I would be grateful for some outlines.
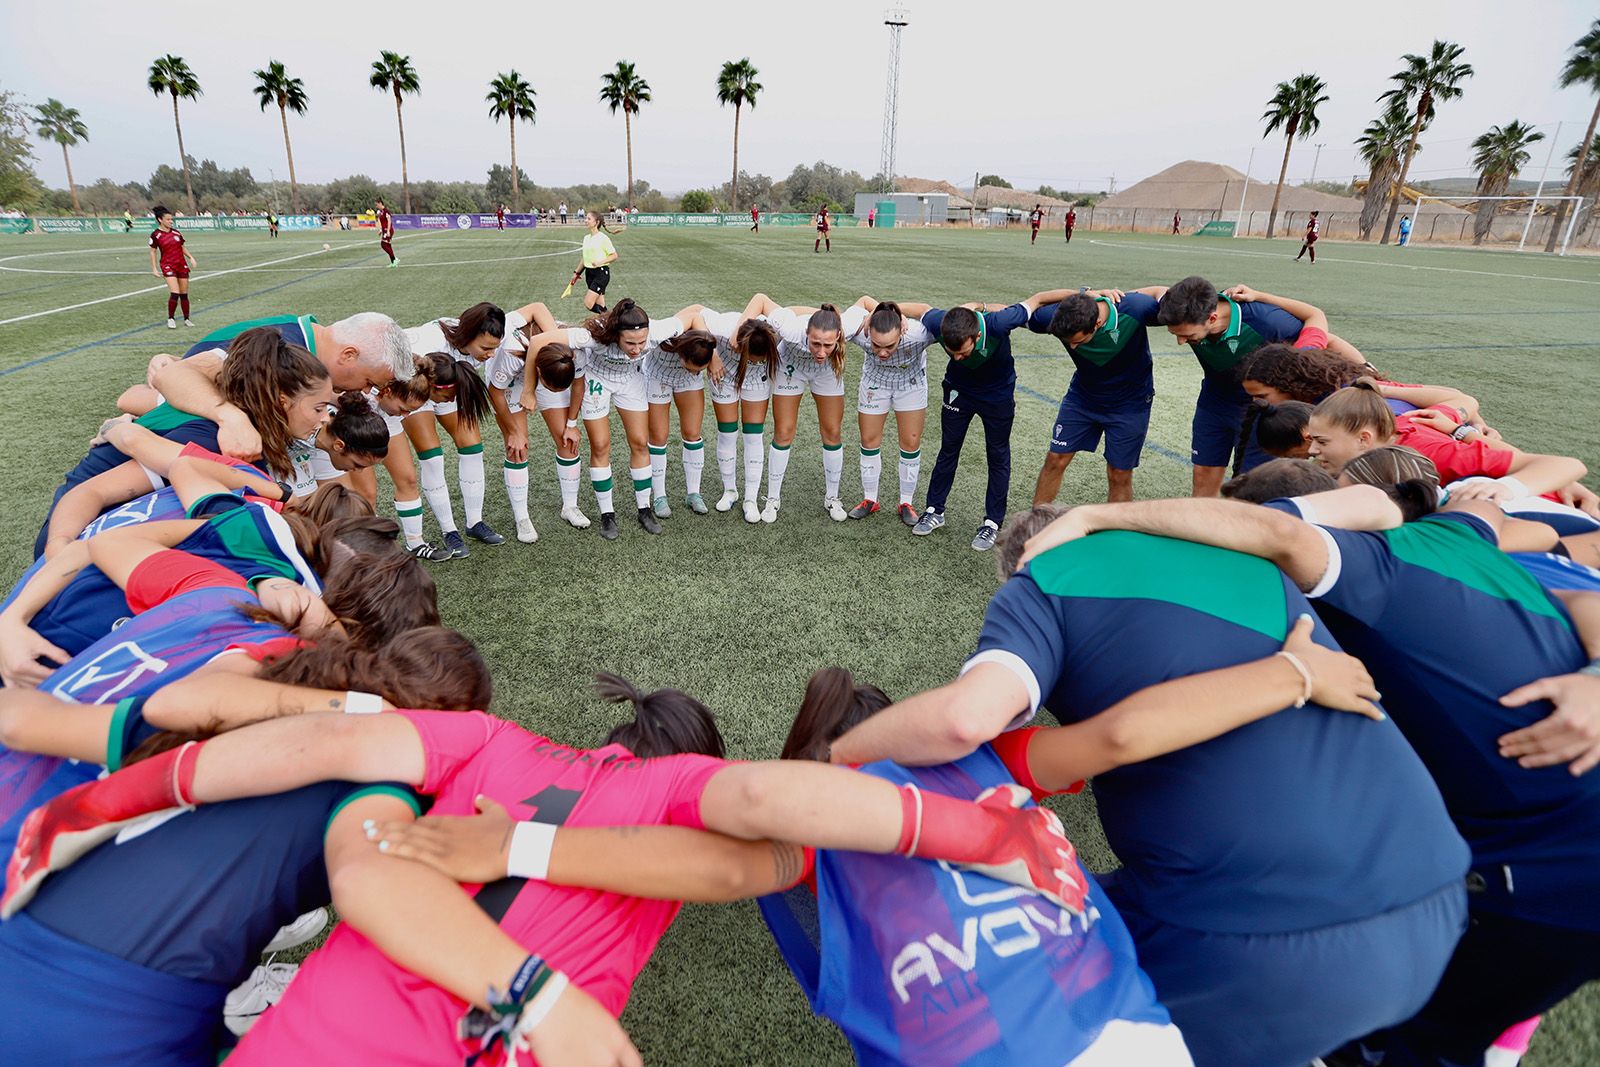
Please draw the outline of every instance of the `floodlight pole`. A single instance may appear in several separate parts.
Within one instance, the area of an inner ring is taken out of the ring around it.
[[[1252,147],[1245,175],[1245,180],[1240,196],[1239,218],[1233,236],[1238,238],[1240,225],[1244,223],[1243,216],[1246,196],[1250,179],[1250,172],[1253,167],[1253,159],[1256,148]]]
[[[903,30],[908,24],[908,9],[903,6],[895,6],[885,12],[884,23],[889,29],[890,36],[880,160],[880,169],[887,187],[884,191],[892,194],[895,190],[895,182],[901,42]]]
[[[1558,121],[1555,132],[1550,141],[1549,150],[1534,197],[1530,204],[1528,214],[1518,246],[1518,252],[1523,250],[1530,228],[1537,202],[1542,192],[1560,133],[1562,122]]]

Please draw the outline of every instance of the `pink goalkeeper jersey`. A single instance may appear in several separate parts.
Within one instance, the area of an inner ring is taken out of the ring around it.
[[[493,797],[519,819],[570,825],[668,824],[702,829],[698,800],[708,780],[728,763],[696,754],[644,761],[617,744],[594,750],[571,749],[482,712],[399,711],[417,726],[428,758],[422,792],[437,797],[429,814],[473,814],[476,795]],[[466,1003],[389,961],[371,942],[346,924],[339,925],[324,946],[307,959],[280,1002],[263,1017],[229,1059],[230,1067],[254,1064],[460,1064],[474,1050],[454,1035]],[[465,887],[512,938],[556,967],[613,1013],[620,1016],[637,975],[680,908],[679,904],[511,879],[489,885]]]

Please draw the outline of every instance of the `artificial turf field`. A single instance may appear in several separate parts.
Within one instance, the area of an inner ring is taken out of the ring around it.
[[[473,548],[470,558],[433,566],[445,620],[476,639],[495,675],[494,711],[569,744],[597,745],[623,713],[590,697],[585,682],[597,669],[619,672],[644,687],[678,686],[714,709],[733,757],[775,758],[812,669],[838,663],[899,697],[948,680],[971,650],[995,577],[993,559],[967,548],[982,511],[983,453],[975,424],[942,532],[914,539],[888,509],[868,522],[832,523],[824,513],[815,410],[805,401],[778,524],[750,527],[735,512],[694,517],[683,505],[679,450],[673,445],[668,482],[675,509],[662,538],[647,538],[633,522],[625,484],[617,494],[623,536],[612,544],[561,523],[550,443],[536,417],[530,430],[531,507],[540,542]],[[809,230],[634,230],[620,234],[610,299],[632,296],[659,318],[689,303],[737,310],[757,288],[789,304],[848,303],[863,293],[947,305],[969,300],[1010,301],[1049,287],[1166,285],[1189,273],[1296,296],[1325,308],[1335,329],[1395,380],[1456,384],[1480,398],[1486,418],[1525,448],[1575,454],[1600,473],[1600,430],[1591,408],[1600,391],[1600,259],[1321,242],[1319,263],[1292,262],[1298,239],[1274,242],[1078,232],[1069,246],[1055,230],[1030,248],[1025,231],[842,230],[831,254],[812,254]],[[507,308],[542,299],[566,322],[583,316],[579,299],[560,300],[582,230],[430,232],[400,239],[400,268],[388,270],[372,233],[192,234],[188,242],[201,267],[191,285],[197,329],[173,334],[164,329],[164,286],[150,274],[145,236],[0,236],[0,576],[8,586],[22,570],[49,495],[125,386],[142,378],[146,360],[229,322],[280,313],[312,313],[325,323],[359,310],[380,310],[411,326],[489,299]],[[849,1062],[847,1046],[830,1024],[813,1019],[751,905],[686,907],[642,975],[623,1021],[648,1061],[675,1064],[816,1064]],[[1144,498],[1188,491],[1188,425],[1200,376],[1190,353],[1153,332],[1158,397],[1135,491]],[[1053,339],[1020,332],[1012,507],[1026,505],[1072,365]],[[1535,1039],[1529,1067],[1600,1063],[1600,986],[1592,986],[1553,1014]],[[1086,793],[1058,804],[1074,842],[1095,870],[1114,865]],[[1061,500],[1091,502],[1105,492],[1101,459],[1082,455],[1067,472]],[[509,538],[514,529],[494,462],[499,433],[487,420],[487,519]],[[847,411],[843,498],[860,498],[853,418]],[[938,447],[937,392],[922,443],[924,488]],[[890,419],[882,495],[892,504],[895,480]],[[613,468],[628,467],[620,423],[613,427]],[[703,492],[714,500],[721,483],[709,455]],[[851,366],[846,395],[853,410],[858,366]],[[587,486],[579,500],[593,518],[596,508]]]

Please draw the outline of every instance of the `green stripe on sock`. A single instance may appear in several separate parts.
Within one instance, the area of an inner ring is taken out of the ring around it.
[[[397,508],[397,515],[406,518],[418,516],[422,516],[422,508],[419,501],[418,507],[406,509]]]
[[[657,446],[651,443],[648,447],[649,453],[653,455],[666,455],[668,450],[666,445]]]
[[[693,441],[683,441],[683,448],[686,450],[703,450],[704,446],[704,441],[702,439]]]
[[[906,460],[912,460],[920,458],[920,449],[912,452],[908,452],[902,449],[900,452],[901,459]]]
[[[637,478],[633,479],[633,487],[635,492],[639,492],[651,488],[651,478],[647,477],[641,479]]]
[[[485,448],[481,442],[473,445],[462,446],[458,448],[458,455],[472,455],[481,454]]]
[[[761,433],[764,429],[764,423],[753,423],[745,422],[743,425],[743,433]]]
[[[442,446],[419,451],[418,456],[419,460],[426,460],[441,457],[443,453]]]
[[[880,448],[875,448],[869,449],[861,447],[860,452],[862,456],[876,456],[880,454],[881,450]]]
[[[558,454],[556,458],[558,466],[576,466],[579,461],[578,457],[574,457],[570,459],[561,458]]]
[[[526,461],[519,463],[515,463],[507,461],[502,464],[506,470],[523,470],[527,469],[529,465]]]
[[[773,441],[772,448],[777,451],[787,451],[792,447],[789,445],[779,444]]]
[[[730,422],[724,422],[718,421],[717,426],[719,433],[734,433],[740,431],[740,424],[738,421]]]
[[[613,488],[613,479],[609,477],[602,480],[592,482],[593,488],[595,492],[610,492]]]
[[[831,445],[826,443],[822,445],[824,451],[841,451],[843,447],[842,442],[840,443]]]

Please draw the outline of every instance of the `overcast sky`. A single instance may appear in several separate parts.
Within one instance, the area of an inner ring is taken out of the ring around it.
[[[487,117],[486,86],[495,73],[516,68],[537,89],[538,123],[518,130],[519,162],[537,183],[625,182],[623,121],[596,101],[600,75],[620,59],[634,61],[655,95],[634,124],[635,174],[667,192],[720,184],[729,177],[733,113],[716,102],[714,82],[722,61],[749,56],[766,87],[742,124],[740,168],[777,177],[818,158],[870,175],[878,169],[888,40],[880,4],[817,0],[806,4],[614,2],[595,6],[516,3],[316,2],[285,0],[259,5],[172,0],[153,5],[65,0],[49,4],[16,2],[8,6],[0,41],[0,85],[35,103],[54,96],[81,111],[92,138],[72,151],[76,178],[146,179],[156,165],[178,161],[169,98],[153,98],[144,85],[149,62],[167,51],[188,59],[205,95],[181,106],[189,154],[286,178],[277,109],[258,112],[250,72],[275,58],[306,83],[310,113],[289,118],[300,180],[316,183],[358,172],[398,181],[399,165],[393,98],[367,86],[368,68],[382,48],[411,56],[423,91],[404,103],[411,178],[482,180],[489,165],[509,158],[507,130]],[[1167,2],[1080,5],[1069,19],[1057,3],[992,0],[983,3],[915,0],[904,32],[898,173],[970,185],[976,169],[1003,175],[1019,187],[1104,188],[1114,173],[1119,189],[1182,159],[1213,160],[1244,169],[1255,147],[1254,175],[1275,177],[1282,138],[1262,139],[1259,117],[1276,82],[1312,70],[1329,83],[1321,130],[1294,153],[1289,176],[1309,178],[1317,141],[1324,143],[1317,176],[1344,180],[1361,170],[1351,147],[1405,51],[1425,53],[1436,35],[1461,43],[1476,71],[1462,99],[1442,106],[1416,166],[1422,177],[1466,174],[1471,140],[1490,126],[1518,118],[1550,133],[1563,120],[1558,158],[1580,138],[1595,101],[1582,90],[1557,91],[1558,67],[1598,11],[1592,0],[1429,0],[1211,5]],[[38,171],[52,186],[66,184],[59,148],[40,145]],[[1526,177],[1537,177],[1548,142],[1538,145]]]

